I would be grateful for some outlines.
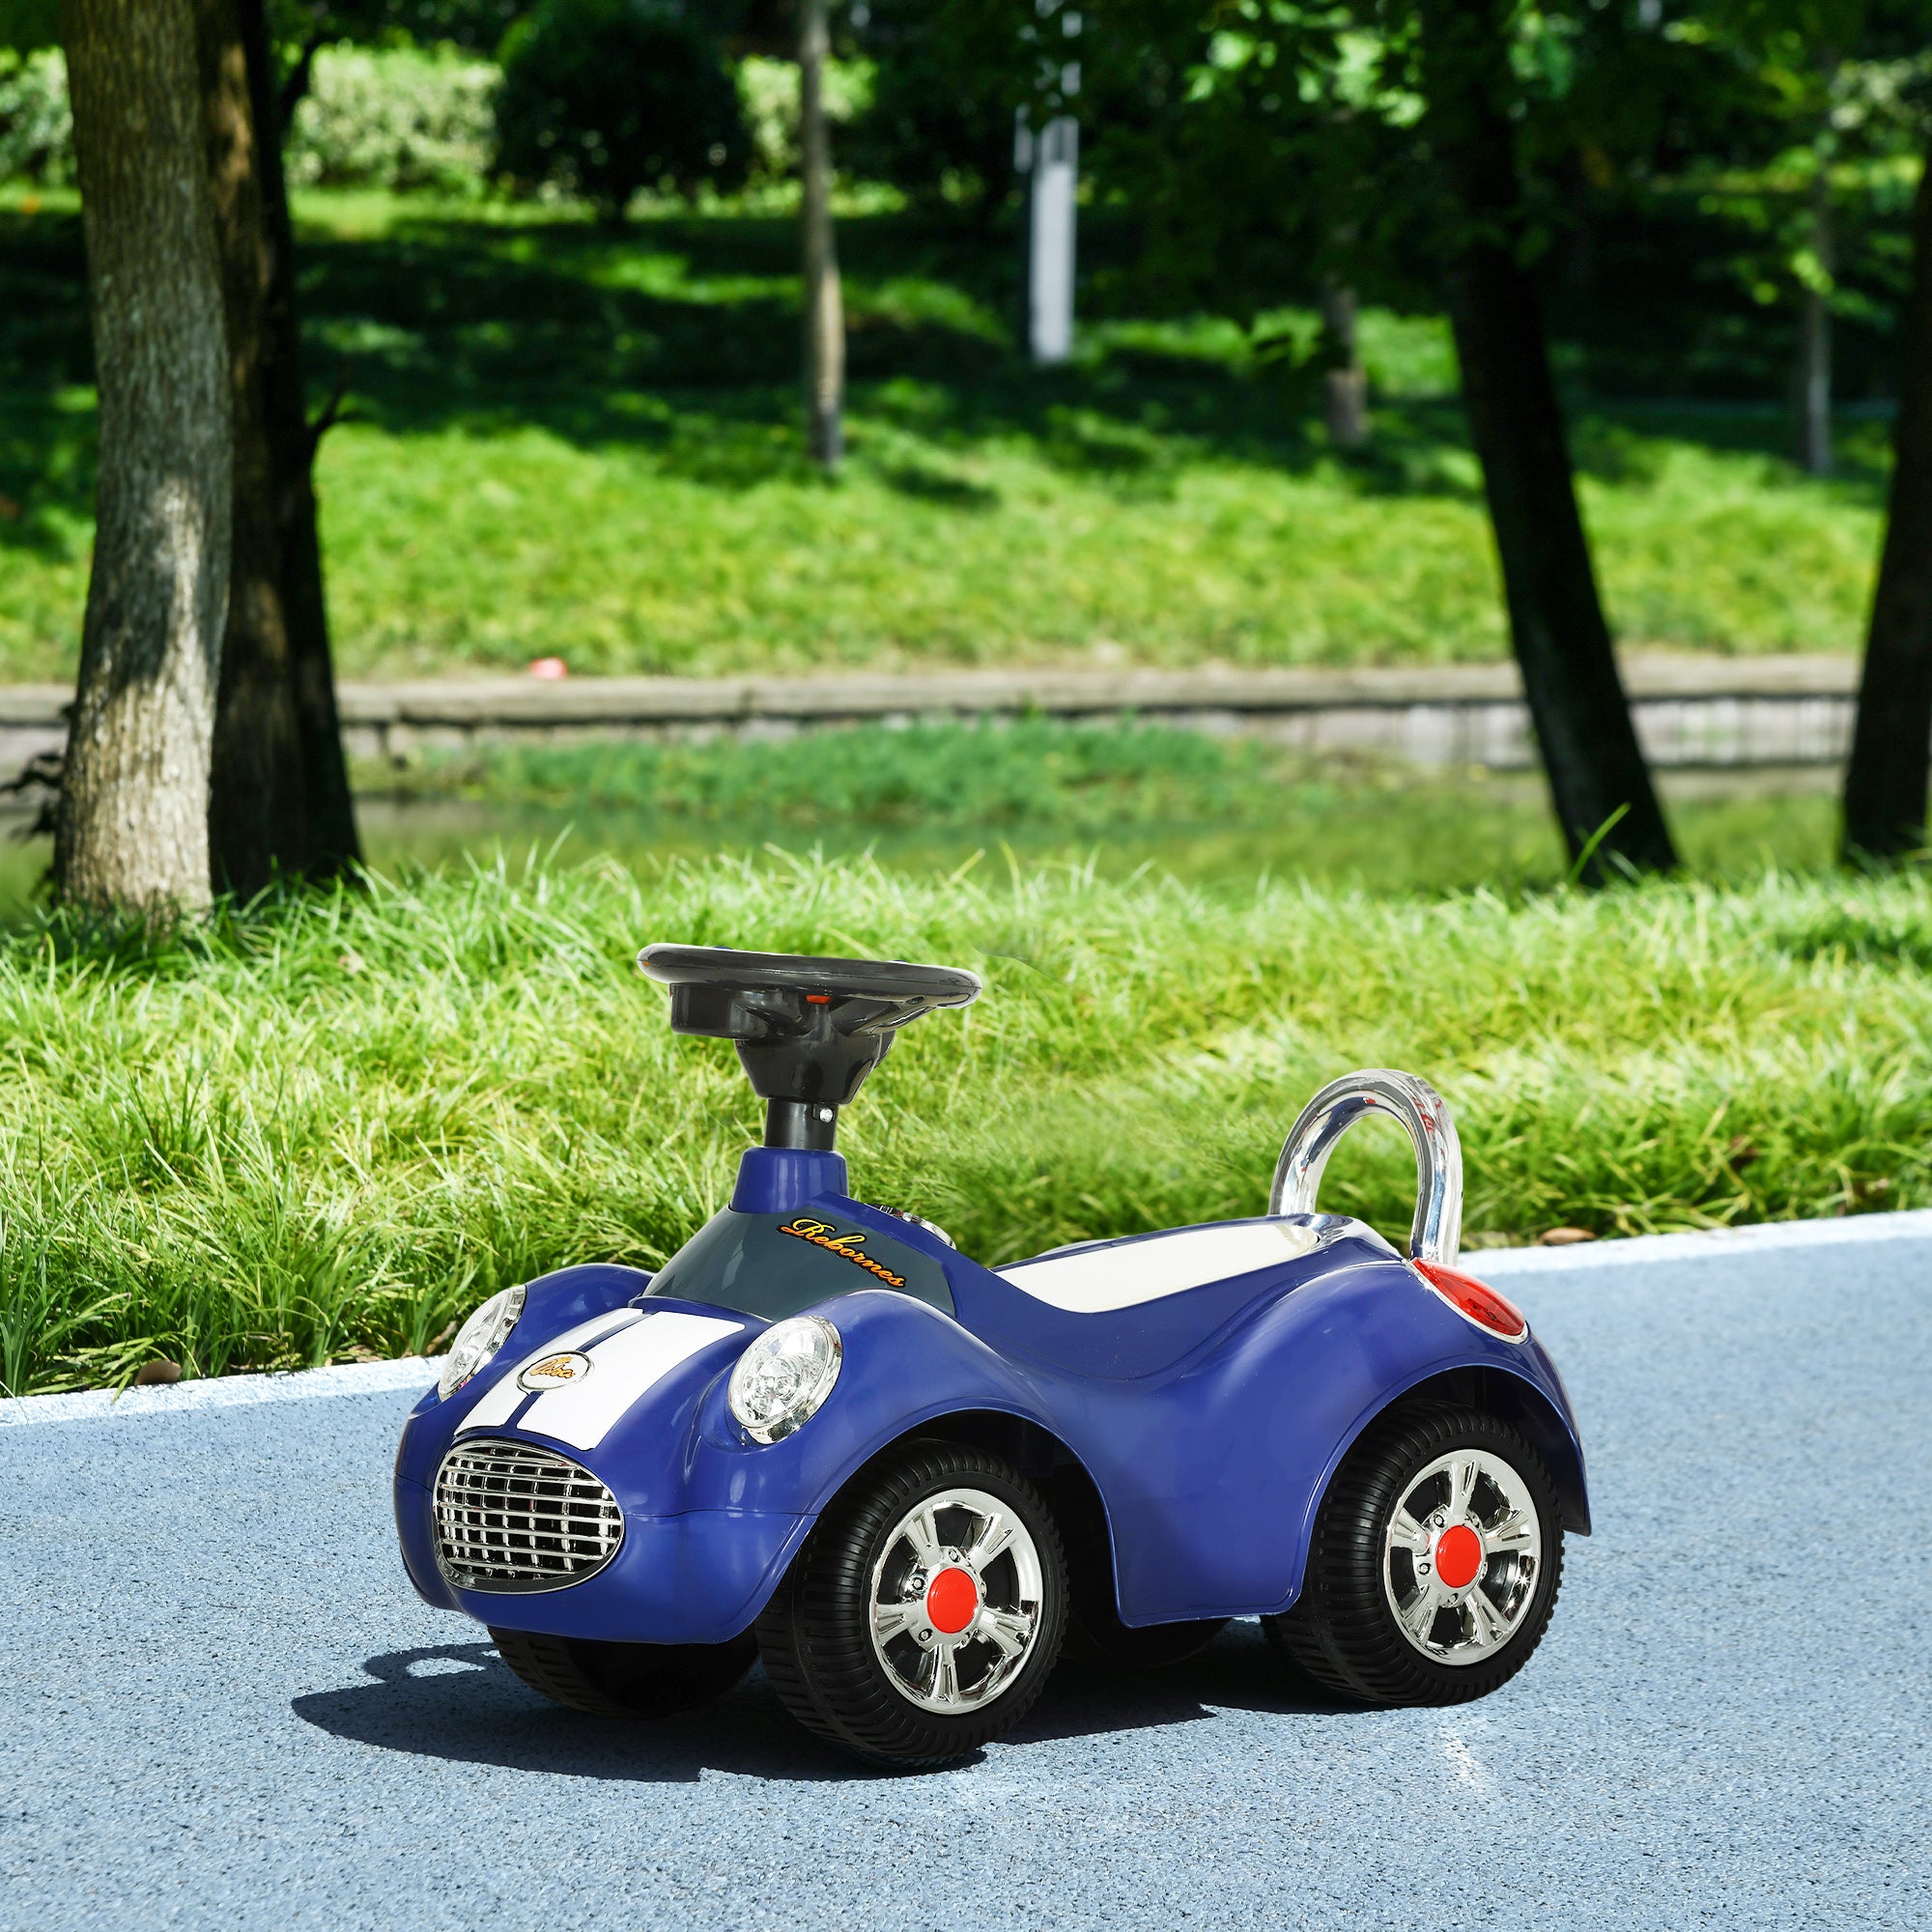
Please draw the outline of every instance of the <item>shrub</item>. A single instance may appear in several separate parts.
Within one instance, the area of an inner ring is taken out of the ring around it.
[[[703,183],[727,190],[744,184],[752,147],[738,92],[705,21],[678,0],[546,0],[505,38],[504,82],[497,99],[498,166],[517,179],[582,194],[617,219],[639,189],[667,185],[687,196]]]
[[[769,179],[787,179],[795,173],[799,159],[800,71],[796,61],[752,55],[740,63],[737,73],[738,89],[749,125],[758,173]],[[877,74],[872,62],[831,59],[824,64],[825,118],[836,128],[850,124],[869,106]],[[835,143],[835,160],[841,159]]]
[[[1034,102],[1025,40],[1037,12],[1030,0],[868,0],[863,26],[853,14],[858,45],[876,65],[876,82],[840,150],[842,162],[861,179],[889,181],[914,197],[935,199],[955,195],[986,212],[1003,205],[1018,181],[1014,163],[1014,112]]]
[[[341,45],[321,49],[315,61],[308,93],[296,111],[287,145],[287,173],[293,185],[473,191],[481,187],[492,156],[495,96],[501,74],[496,65],[465,56],[455,47],[371,49]]]
[[[64,56],[57,47],[49,47],[22,55],[10,48],[0,48],[0,180],[24,179],[43,185],[67,185],[72,179],[71,125]]]
[[[292,185],[460,191],[480,188],[490,162],[494,130],[493,101],[501,75],[496,65],[464,56],[453,47],[367,49],[339,44],[319,51],[308,93],[297,109],[287,145],[287,168]],[[71,127],[64,57],[57,47],[23,55],[0,47],[0,178],[59,186],[72,182]]]

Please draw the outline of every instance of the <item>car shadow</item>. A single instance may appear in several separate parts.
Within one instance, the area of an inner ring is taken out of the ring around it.
[[[691,1783],[709,1771],[798,1782],[852,1782],[905,1776],[849,1762],[801,1730],[785,1714],[758,1667],[724,1698],[674,1719],[631,1722],[579,1713],[548,1702],[515,1677],[487,1641],[420,1647],[377,1655],[365,1661],[366,1681],[292,1699],[295,1716],[330,1735],[373,1747],[464,1763],[612,1781]],[[1006,1743],[1019,1748],[1064,1739],[1209,1720],[1229,1709],[1329,1718],[1358,1715],[1293,1682],[1250,1624],[1233,1626],[1197,1657],[1158,1671],[1128,1673],[1084,1663],[1063,1663],[1039,1702]]]
[[[1179,1662],[1155,1669],[1123,1669],[1083,1660],[1064,1660],[1038,1703],[1008,1740],[1020,1745],[1215,1719],[1230,1711],[1328,1719],[1364,1718],[1366,1710],[1335,1698],[1293,1672],[1263,1638],[1258,1622],[1234,1622],[1199,1653]]]

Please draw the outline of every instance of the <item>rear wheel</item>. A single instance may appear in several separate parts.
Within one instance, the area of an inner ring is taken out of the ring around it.
[[[1531,1445],[1496,1418],[1471,1410],[1410,1408],[1371,1427],[1337,1471],[1317,1521],[1301,1597],[1287,1614],[1263,1619],[1268,1637],[1318,1684],[1352,1699],[1376,1705],[1450,1704],[1484,1696],[1513,1677],[1528,1661],[1548,1623],[1560,1583],[1563,1536],[1553,1485]]]
[[[719,1645],[665,1645],[569,1638],[491,1627],[490,1632],[505,1663],[531,1688],[565,1706],[601,1715],[648,1719],[667,1717],[706,1703],[740,1682],[757,1657],[756,1640],[751,1632]]]
[[[1065,1615],[1065,1565],[1057,1526],[1036,1489],[997,1457],[946,1441],[913,1443],[901,1456],[859,1477],[827,1510],[755,1628],[767,1675],[791,1714],[815,1734],[874,1762],[931,1766],[972,1751],[1011,1728],[1032,1706],[1059,1656]]]

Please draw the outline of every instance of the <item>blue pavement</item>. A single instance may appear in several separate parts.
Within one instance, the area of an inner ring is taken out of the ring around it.
[[[400,1575],[387,1516],[387,1461],[419,1367],[251,1388],[277,1400],[0,1405],[0,1926],[647,1927],[1243,1927],[1932,1926],[1932,1217],[1910,1215],[1732,1243],[1695,1237],[1474,1261],[1524,1304],[1563,1364],[1586,1430],[1599,1534],[1574,1543],[1551,1634],[1525,1674],[1488,1702],[1439,1713],[1317,1709],[1278,1677],[1253,1625],[1235,1626],[1197,1661],[1164,1675],[1118,1680],[1065,1670],[1016,1738],[950,1772],[893,1777],[847,1765],[795,1729],[757,1674],[711,1710],[657,1726],[615,1724],[547,1706],[497,1663],[481,1629],[418,1604]]]

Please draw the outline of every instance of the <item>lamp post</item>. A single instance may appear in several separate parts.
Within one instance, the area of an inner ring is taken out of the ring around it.
[[[1076,117],[1064,111],[1051,117],[1036,134],[1023,109],[1015,124],[1015,167],[1030,179],[1026,264],[1028,343],[1035,364],[1043,367],[1065,363],[1072,353],[1079,128]],[[1080,66],[1077,59],[1060,59],[1043,48],[1040,56],[1041,79],[1064,106],[1080,92]],[[1057,17],[1063,43],[1076,42],[1082,29],[1082,14],[1052,0],[1035,0],[1041,26],[1035,31],[1037,45]]]

